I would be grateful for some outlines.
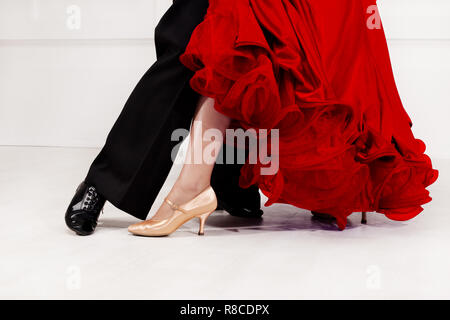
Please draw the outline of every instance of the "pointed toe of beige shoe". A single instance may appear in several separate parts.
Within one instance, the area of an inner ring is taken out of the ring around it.
[[[141,222],[129,226],[128,229],[129,232],[135,235],[142,235],[143,232],[145,228],[144,227],[143,222]]]
[[[170,222],[172,218],[165,220],[149,220],[134,224],[128,227],[128,231],[133,234],[138,236],[155,237],[159,237],[166,236],[169,234],[166,229],[168,229],[166,225]]]

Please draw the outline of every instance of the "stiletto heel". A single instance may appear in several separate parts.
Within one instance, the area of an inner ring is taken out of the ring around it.
[[[163,220],[150,220],[130,226],[128,229],[133,234],[142,236],[155,237],[167,236],[176,231],[181,226],[187,222],[195,218],[200,218],[199,236],[204,234],[204,226],[207,219],[217,208],[217,198],[212,188],[208,187],[207,189],[190,201],[180,206],[174,203],[170,200],[166,198],[165,203],[171,207],[174,212],[170,218]]]
[[[199,225],[199,230],[198,234],[199,236],[203,236],[204,234],[204,228],[207,218],[215,211],[211,211],[213,212],[206,213],[200,216],[199,217],[200,224]]]
[[[367,224],[367,212],[362,212],[362,218],[361,223],[363,224]]]

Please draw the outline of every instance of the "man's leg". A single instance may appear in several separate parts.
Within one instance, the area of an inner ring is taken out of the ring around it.
[[[208,7],[208,0],[175,0],[173,5],[164,16],[156,29],[155,36],[158,60],[143,77],[131,95],[109,135],[104,147],[93,163],[84,183],[79,188],[66,213],[66,222],[71,229],[81,234],[89,234],[94,231],[99,213],[106,199],[124,211],[141,219],[145,219],[173,164],[171,157],[172,149],[179,143],[171,140],[171,135],[174,130],[181,128],[189,128],[199,97],[190,87],[188,83],[193,74],[179,62],[179,57],[184,51],[195,27],[202,21]],[[235,189],[247,194],[242,202],[226,201],[239,208],[232,212],[252,215],[253,206],[260,201],[257,189],[243,190],[238,187],[237,180],[225,180],[231,174],[222,164],[221,169],[215,171],[214,177],[222,177],[212,182],[218,190]],[[240,171],[240,165],[233,165],[228,168],[233,171],[234,175]],[[251,204],[248,209],[245,203]],[[256,209],[258,216],[260,207]],[[86,216],[89,218],[86,225]],[[77,229],[72,228],[75,224]]]
[[[179,62],[179,56],[183,53],[196,26],[202,21],[208,7],[208,0],[176,0],[157,26],[155,33],[155,37],[158,60],[143,77],[134,90],[109,135],[106,144],[92,165],[85,181],[95,186],[105,198],[119,208],[141,219],[145,219],[173,164],[171,157],[172,149],[179,143],[171,141],[172,132],[179,128],[189,129],[199,96],[189,88],[189,83],[192,73]]]

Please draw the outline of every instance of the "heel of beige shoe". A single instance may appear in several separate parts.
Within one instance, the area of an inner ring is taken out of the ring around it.
[[[207,218],[215,211],[211,211],[211,212],[206,213],[198,217],[200,222],[198,235],[203,236],[204,234],[204,228]]]

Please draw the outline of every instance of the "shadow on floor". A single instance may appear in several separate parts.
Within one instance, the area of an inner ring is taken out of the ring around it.
[[[273,232],[303,230],[318,231],[327,231],[340,232],[335,221],[331,220],[314,218],[309,212],[295,212],[282,210],[279,212],[273,212],[276,210],[267,210],[262,218],[242,218],[230,216],[225,211],[219,211],[208,219],[206,224],[207,232],[212,232],[216,233],[222,230],[228,232],[237,232],[254,231]],[[98,228],[128,229],[128,226],[136,222],[135,220],[126,220],[100,219]],[[179,231],[192,233],[192,230],[196,230],[197,226],[197,219],[194,219],[189,222],[179,229]],[[352,219],[356,221],[348,220],[347,230],[362,227],[362,225],[357,222],[359,218]]]

